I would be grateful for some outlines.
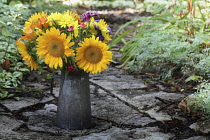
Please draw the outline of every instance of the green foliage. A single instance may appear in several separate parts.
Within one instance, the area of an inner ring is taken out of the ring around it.
[[[210,118],[210,85],[209,81],[203,81],[202,85],[201,83],[200,85],[197,89],[196,98],[194,102],[195,105],[197,109],[204,111],[204,112],[206,115],[206,117]]]
[[[9,94],[8,90],[6,89],[10,88],[14,88],[18,86],[23,77],[23,73],[29,72],[29,70],[25,68],[15,44],[17,38],[20,37],[21,30],[22,26],[24,20],[29,16],[30,12],[28,9],[28,5],[24,5],[19,1],[14,1],[9,4],[9,5],[3,3],[0,3],[3,8],[0,9],[0,27],[1,31],[0,36],[0,81],[0,98],[4,98],[13,96],[13,94]]]
[[[195,2],[187,5],[180,0],[175,6],[174,4],[165,7],[160,5],[160,8],[154,13],[159,13],[152,17],[148,17],[147,20],[143,19],[139,19],[129,22],[124,25],[117,31],[116,38],[109,45],[114,45],[120,41],[131,31],[135,30],[133,39],[130,39],[121,50],[123,54],[122,61],[124,62],[121,66],[127,66],[133,71],[139,71],[144,72],[145,69],[147,72],[155,72],[162,75],[163,80],[173,77],[176,72],[180,75],[186,77],[193,75],[197,75],[206,76],[210,72],[209,39],[209,30],[208,17],[209,13],[207,14],[202,11],[208,11],[210,10],[202,5],[199,0]],[[137,24],[138,26],[130,29],[118,35],[119,31],[131,24]],[[140,20],[145,20],[142,24],[138,25]],[[194,10],[192,5],[196,7],[197,11]],[[147,71],[152,69],[153,71]]]
[[[31,10],[33,13],[38,12],[43,12],[41,11],[49,13],[56,12],[62,12],[67,10],[71,8],[70,7],[69,5],[65,5],[61,2],[63,1],[55,0],[34,0],[36,1],[32,2],[31,6]]]
[[[208,62],[209,56],[201,53],[203,49],[199,45],[201,44],[186,42],[184,37],[182,40],[180,36],[174,35],[174,31],[168,30],[164,30],[160,28],[142,30],[138,33],[137,33],[133,39],[127,42],[127,43],[121,50],[124,54],[121,61],[125,61],[123,65],[127,64],[131,68],[137,71],[140,71],[146,67],[156,67],[156,71],[163,74],[164,79],[172,77],[173,72],[179,68],[181,68],[183,74],[187,74],[191,71],[198,72],[198,71],[206,73],[208,72],[210,67],[206,65],[201,65],[202,61]]]
[[[124,1],[120,0],[87,0],[83,1],[83,5],[84,4],[88,6],[102,8],[111,9],[109,8],[114,9],[120,9],[129,8],[133,8],[134,6],[134,4],[132,0],[122,0]]]

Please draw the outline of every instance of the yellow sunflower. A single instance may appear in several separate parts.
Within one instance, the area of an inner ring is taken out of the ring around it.
[[[92,36],[91,38],[85,38],[83,42],[78,44],[80,45],[78,46],[82,46],[77,48],[77,54],[75,59],[77,62],[78,67],[84,70],[84,71],[92,73],[92,74],[101,72],[109,67],[106,66],[109,65],[112,58],[112,53],[113,52],[109,51],[109,47],[104,43],[100,41],[98,37]]]
[[[66,59],[66,57],[72,56],[74,55],[74,51],[71,49],[70,48],[73,44],[74,46],[74,42],[70,42],[71,38],[70,37],[66,37],[66,34],[62,33],[62,35],[59,30],[54,27],[53,27],[48,30],[47,29],[45,34],[44,32],[43,35],[37,38],[37,54],[40,55],[40,59],[44,58],[44,62],[49,65],[50,68],[54,68],[53,67],[56,69],[59,67],[63,68],[63,63],[62,58]]]
[[[34,60],[32,56],[28,53],[28,48],[27,47],[22,41],[18,40],[16,43],[16,45],[19,47],[17,47],[20,52],[20,53],[23,58],[22,59],[26,62],[28,63],[28,67],[30,67],[32,71],[33,70],[37,70],[38,69],[38,65]]]

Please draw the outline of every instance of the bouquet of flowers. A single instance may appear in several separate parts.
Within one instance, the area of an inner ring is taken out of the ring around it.
[[[102,19],[94,19],[100,16],[93,12],[87,12],[79,16],[79,15],[68,10],[62,13],[53,13],[49,14],[42,12],[33,14],[29,19],[25,22],[23,30],[23,35],[16,43],[18,49],[22,57],[23,61],[27,62],[28,66],[32,70],[37,70],[43,63],[54,69],[58,69],[58,68],[69,71],[75,71],[81,69],[88,73],[92,73],[92,74],[101,72],[106,69],[108,64],[109,65],[112,58],[112,53],[106,43],[110,42],[112,35],[112,31],[108,24]]]

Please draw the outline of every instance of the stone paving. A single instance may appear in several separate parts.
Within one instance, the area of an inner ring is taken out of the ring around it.
[[[111,67],[100,74],[90,75],[91,99],[92,117],[94,125],[91,129],[81,130],[66,130],[58,128],[55,123],[55,118],[57,109],[56,100],[50,93],[49,85],[45,85],[38,83],[33,83],[32,86],[43,90],[44,98],[40,99],[29,97],[23,97],[20,101],[6,100],[0,102],[0,140],[15,140],[17,139],[22,140],[65,140],[173,140],[178,139],[174,133],[170,132],[164,132],[164,123],[167,121],[174,121],[174,117],[162,111],[157,111],[162,103],[154,97],[166,99],[179,99],[185,97],[181,94],[177,93],[169,93],[161,91],[155,92],[149,92],[144,89],[147,88],[142,79],[136,78],[132,75],[126,75],[123,70]],[[203,136],[195,135],[197,136],[182,138],[186,140],[208,140],[208,136]],[[58,96],[59,87],[54,87],[53,93],[57,98]],[[185,119],[183,117],[179,120]]]

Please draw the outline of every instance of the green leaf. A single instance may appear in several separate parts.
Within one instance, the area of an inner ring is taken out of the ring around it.
[[[22,79],[23,75],[22,72],[19,72],[15,71],[12,75],[12,76],[17,78]]]
[[[52,74],[47,74],[46,78],[48,79],[52,79]]]
[[[110,43],[109,42],[108,46],[111,47],[121,41],[121,39],[125,36],[130,32],[136,29],[141,27],[142,26],[138,26],[136,27],[135,27],[124,32],[124,33],[120,35],[116,38]]]
[[[14,94],[10,94],[6,97],[10,97],[14,96]]]
[[[114,36],[115,38],[117,34],[118,36],[119,32],[120,31],[124,28],[131,24],[135,23],[141,20],[147,20],[149,18],[138,18],[140,19],[136,19],[128,22],[121,26],[116,32]]]
[[[111,40],[113,41],[109,43],[108,46],[111,47],[121,41],[122,38],[123,40],[123,36],[124,37],[130,32],[136,29],[141,28],[140,30],[141,32],[141,29],[145,27],[145,26],[149,26],[147,27],[157,25],[154,23],[147,23],[149,24],[144,24],[130,29],[123,32],[124,33],[118,36],[118,37],[113,40]]]
[[[2,27],[2,35],[7,36],[12,36],[13,34],[13,33],[6,31],[6,27]]]
[[[9,92],[5,92],[2,94],[2,98],[3,98],[7,97],[8,93]]]
[[[13,6],[18,4],[22,4],[22,2],[20,1],[11,1],[9,4],[9,6]]]
[[[162,5],[158,5],[155,9],[153,13],[155,14],[159,13],[163,10],[165,9],[166,5],[164,4]]]
[[[29,69],[27,68],[20,68],[19,71],[25,72],[29,72]]]
[[[13,87],[17,87],[17,83],[13,83],[13,85],[12,83]]]
[[[21,99],[18,97],[14,97],[15,100],[19,101]]]
[[[202,11],[201,7],[198,3],[197,5],[199,9],[198,11],[199,11],[201,15],[201,18],[205,23],[206,19],[204,15],[201,11]]]
[[[196,81],[200,79],[203,79],[203,77],[199,76],[192,76],[188,77],[185,81],[186,82],[188,82],[192,80],[192,81]]]
[[[151,17],[150,20],[157,20],[165,22],[170,22],[170,21],[163,18],[157,17]]]

